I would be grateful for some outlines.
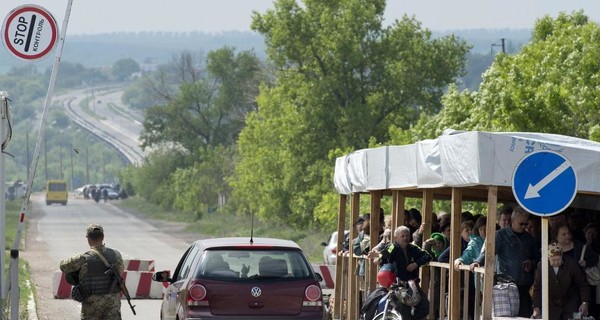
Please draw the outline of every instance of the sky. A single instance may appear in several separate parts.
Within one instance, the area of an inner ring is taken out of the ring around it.
[[[183,32],[194,31],[215,32],[236,30],[241,31],[249,31],[252,11],[264,12],[273,6],[273,0],[72,0],[72,7],[66,35],[98,34],[117,32],[168,31]],[[545,15],[555,16],[561,11],[570,12],[581,9],[594,21],[600,21],[600,1],[594,0],[388,0],[385,16],[386,23],[390,23],[406,14],[415,16],[424,28],[436,31],[482,28],[491,29],[525,29],[532,28],[536,20]],[[42,6],[52,13],[62,28],[68,0],[0,0],[0,13],[3,21],[10,11],[21,5],[32,4]]]

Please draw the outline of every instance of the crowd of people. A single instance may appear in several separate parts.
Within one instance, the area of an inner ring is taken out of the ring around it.
[[[461,242],[461,252],[458,258],[450,263],[450,214],[443,212],[434,215],[429,239],[423,239],[426,227],[418,209],[405,210],[404,224],[392,231],[390,218],[385,219],[383,209],[379,215],[380,220],[379,243],[371,247],[370,241],[370,214],[365,214],[353,224],[359,235],[354,239],[346,239],[344,250],[352,250],[356,256],[362,256],[356,271],[359,277],[359,289],[364,291],[365,264],[392,265],[398,278],[403,281],[414,280],[419,284],[419,268],[432,261],[447,262],[457,271],[461,265],[469,265],[471,272],[476,267],[485,266],[485,246],[487,217],[480,214],[462,213],[460,228]],[[550,320],[566,320],[578,316],[593,316],[600,320],[600,294],[596,294],[597,287],[589,284],[584,269],[598,265],[600,248],[600,240],[597,235],[598,229],[592,212],[570,209],[565,212],[548,218],[550,239],[548,256],[550,269],[548,275]],[[495,274],[514,283],[518,289],[519,300],[518,317],[541,318],[542,273],[541,268],[541,218],[531,214],[519,206],[504,206],[498,209],[495,237]],[[421,303],[399,310],[404,319],[425,319],[429,312],[429,302],[425,293],[421,292]],[[476,292],[472,278],[469,288],[462,288],[469,291],[469,310],[462,310],[468,312],[470,320],[474,318],[474,304]],[[433,301],[437,320],[439,309],[439,301]],[[438,270],[430,275],[438,282],[440,274]],[[438,300],[439,293],[433,296]]]

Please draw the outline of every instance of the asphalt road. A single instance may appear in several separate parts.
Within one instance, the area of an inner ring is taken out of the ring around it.
[[[76,253],[87,251],[88,249],[85,233],[86,226],[92,223],[102,224],[105,231],[105,244],[120,251],[124,259],[153,259],[157,270],[173,270],[182,254],[192,241],[190,236],[182,238],[181,225],[157,222],[153,224],[121,210],[110,203],[96,203],[92,200],[76,199],[70,198],[67,206],[58,205],[46,206],[42,194],[32,195],[33,213],[25,218],[29,220],[25,249],[20,256],[30,263],[33,281],[37,289],[37,301],[38,319],[57,320],[74,320],[79,319],[80,304],[71,300],[54,299],[52,292],[52,275],[56,272],[60,261]],[[123,320],[142,319],[146,320],[159,319],[160,299],[136,299],[132,302],[136,306],[137,316],[133,315],[125,300],[122,301],[122,312]]]

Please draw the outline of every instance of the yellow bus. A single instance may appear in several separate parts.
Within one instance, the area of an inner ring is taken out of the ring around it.
[[[50,205],[54,203],[59,203],[66,206],[68,199],[68,193],[67,188],[66,181],[62,180],[48,180],[46,188],[46,205]]]

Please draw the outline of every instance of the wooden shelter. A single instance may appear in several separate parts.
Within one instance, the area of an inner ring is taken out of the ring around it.
[[[495,235],[495,225],[498,203],[517,203],[512,185],[514,171],[524,157],[535,152],[547,150],[560,154],[570,161],[577,176],[577,190],[571,207],[599,210],[600,206],[600,143],[561,135],[534,133],[498,133],[471,131],[466,132],[447,130],[443,135],[435,139],[402,146],[390,146],[356,151],[336,160],[334,183],[339,195],[338,234],[343,234],[346,229],[350,230],[350,240],[358,236],[351,223],[358,218],[361,199],[368,195],[371,211],[371,244],[378,243],[379,209],[386,200],[390,203],[393,229],[403,224],[406,198],[422,198],[422,213],[425,226],[424,240],[430,237],[434,200],[447,200],[451,202],[450,262],[461,255],[460,225],[463,201],[475,201],[487,203],[487,235]],[[343,237],[338,237],[338,251],[334,307],[334,319],[359,319],[359,294],[364,296],[376,287],[377,265],[367,262],[363,291],[359,278],[355,273],[358,261],[365,258],[356,256],[351,252],[341,252]],[[467,274],[469,268],[463,265],[460,271],[456,271],[447,263],[432,262],[426,267],[421,268],[421,286],[428,295],[432,311],[436,300],[439,304],[439,318],[461,319],[461,310],[466,310],[469,303],[465,292],[461,293],[461,272]],[[475,270],[476,287],[483,292],[483,299],[475,298],[475,318],[492,319],[492,299],[493,275],[495,263],[494,249],[496,237],[488,236],[486,240],[486,265]],[[434,296],[433,279],[430,275],[436,268],[440,270],[439,299]],[[464,303],[461,307],[460,296],[465,295]],[[462,318],[467,320],[467,312],[463,312]],[[465,288],[469,277],[465,276]],[[429,318],[434,319],[431,311]]]

